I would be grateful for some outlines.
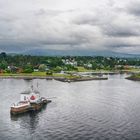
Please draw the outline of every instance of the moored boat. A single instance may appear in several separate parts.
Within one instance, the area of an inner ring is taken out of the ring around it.
[[[44,97],[40,97],[40,92],[38,90],[34,90],[33,87],[33,85],[30,90],[22,92],[20,97],[20,101],[16,103],[12,104],[10,111],[10,113],[16,115],[14,114],[19,114],[31,111],[37,111],[41,109],[42,109],[43,106],[52,101],[50,100],[49,100]]]

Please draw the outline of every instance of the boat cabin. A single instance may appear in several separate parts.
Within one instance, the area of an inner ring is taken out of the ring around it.
[[[20,101],[24,102],[29,101],[37,101],[40,97],[40,93],[36,90],[30,90],[22,92],[20,97]]]

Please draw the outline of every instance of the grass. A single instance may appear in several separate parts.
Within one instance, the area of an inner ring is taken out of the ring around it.
[[[134,78],[140,78],[140,74],[135,74],[130,77]]]
[[[85,72],[90,71],[88,70],[83,67],[77,67],[79,72]]]
[[[134,72],[140,72],[140,69],[136,68],[131,68],[130,69],[122,70],[123,71],[132,72],[136,73]]]
[[[24,76],[22,77],[26,76],[29,77],[27,76],[31,77],[29,76],[40,77],[50,77],[51,76],[56,77],[60,77],[68,79],[72,79],[79,78],[79,76],[71,75],[72,74],[67,74],[53,73],[53,75],[46,75],[46,72],[35,72],[31,73],[27,74],[29,73],[21,73],[17,74],[9,73],[1,73],[0,76],[9,77],[15,77],[22,76],[20,77]]]
[[[65,74],[53,73],[53,75],[46,75],[46,72],[35,72],[31,73],[1,73],[0,76],[8,76],[6,77],[11,76],[11,77],[14,76],[12,77],[17,76],[38,76],[39,78],[39,76],[43,77],[44,75],[44,77],[48,76],[49,78],[49,76],[60,77],[65,77]]]
[[[136,81],[140,81],[140,73],[136,74],[134,74],[126,78],[127,79]]]
[[[0,76],[46,76],[46,73],[44,72],[35,72],[31,73],[1,73]]]
[[[41,77],[45,76],[49,76],[60,77],[70,78],[74,78],[76,77],[70,74],[67,74],[53,73],[53,75],[46,75],[46,72],[34,72],[32,73],[0,73],[0,76],[43,76]],[[83,67],[77,67],[79,72],[110,72],[112,71],[102,70],[88,70]],[[121,70],[123,71],[132,72],[137,73],[135,72],[140,72],[140,69],[131,69],[127,70]],[[133,76],[140,78],[140,74],[136,74]]]

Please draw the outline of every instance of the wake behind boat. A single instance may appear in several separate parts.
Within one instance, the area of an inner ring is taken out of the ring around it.
[[[19,114],[31,111],[37,111],[41,109],[42,109],[43,106],[52,101],[47,99],[48,98],[42,97],[40,96],[40,92],[38,90],[34,90],[32,85],[31,89],[28,90],[21,93],[20,100],[19,102],[12,104],[10,111],[10,113],[16,115],[14,114]]]

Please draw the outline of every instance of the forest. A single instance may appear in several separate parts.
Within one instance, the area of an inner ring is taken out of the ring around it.
[[[47,56],[41,56],[21,55],[11,55],[4,53],[6,52],[1,52],[0,55],[0,72],[11,73],[31,73],[35,71],[50,71],[54,72],[67,71],[80,71],[80,68],[83,68],[85,70],[111,70],[109,71],[116,70],[120,70],[134,68],[139,68],[140,64],[140,58],[122,58],[114,57],[92,56]]]

